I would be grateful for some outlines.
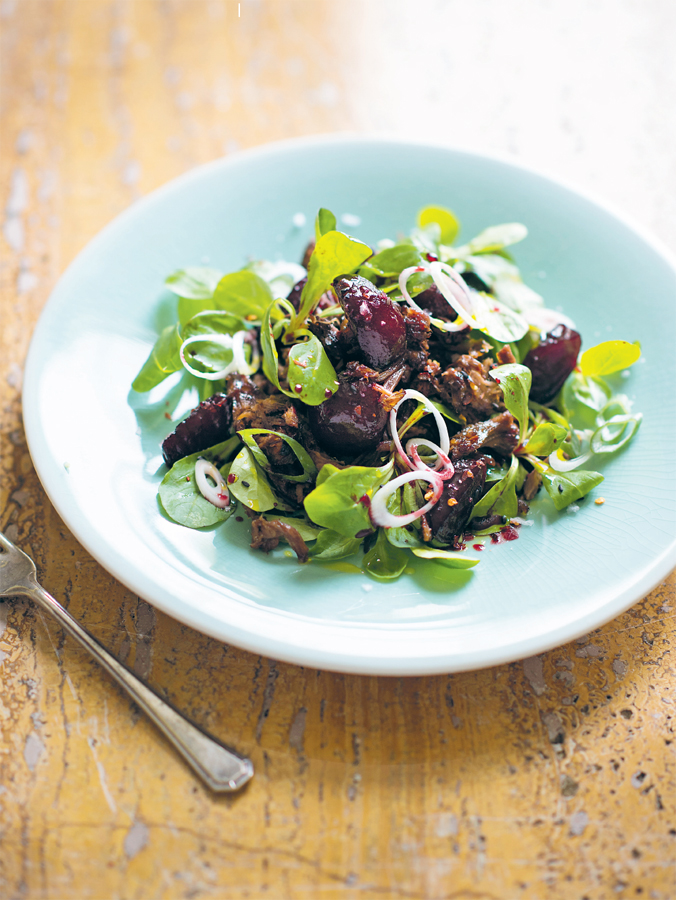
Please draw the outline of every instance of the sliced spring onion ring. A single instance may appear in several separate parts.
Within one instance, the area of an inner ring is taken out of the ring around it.
[[[413,437],[406,444],[406,455],[411,458],[416,468],[423,470],[427,469],[438,472],[443,481],[447,480],[453,476],[455,470],[450,458],[442,451],[441,447],[426,439]],[[423,445],[433,450],[437,457],[434,467],[429,466],[420,458],[417,447]]]
[[[370,516],[373,523],[386,528],[395,527],[403,527],[419,518],[437,503],[443,491],[443,481],[439,474],[430,469],[428,471],[418,470],[404,473],[385,484],[377,491],[371,500],[370,511]],[[387,508],[387,502],[390,496],[403,485],[414,480],[421,480],[429,482],[434,491],[433,497],[421,508],[411,513],[401,516],[394,516]]]
[[[219,380],[234,372],[249,375],[254,373],[258,368],[260,360],[258,350],[254,347],[251,365],[247,364],[244,352],[244,341],[245,331],[238,331],[234,335],[222,334],[204,334],[194,335],[186,339],[180,347],[180,356],[182,363],[186,370],[197,377],[211,381]],[[233,359],[229,364],[219,371],[210,373],[197,370],[186,361],[185,350],[189,345],[198,342],[206,342],[216,344],[233,351]]]
[[[425,312],[421,308],[412,298],[407,288],[407,283],[412,274],[423,271],[429,272],[428,266],[414,266],[403,270],[399,277],[399,285],[402,295],[410,307],[419,312]],[[460,319],[453,322],[449,322],[432,317],[430,317],[433,325],[441,330],[449,332],[455,332],[464,330],[468,327],[466,323]]]
[[[562,459],[558,454],[558,450],[554,450],[548,458],[549,465],[557,472],[566,472],[571,471],[586,463],[592,456],[592,452],[588,452],[567,460]]]
[[[224,509],[230,506],[230,500],[227,485],[223,477],[216,466],[211,462],[201,457],[196,461],[195,468],[195,481],[203,497],[219,509]],[[209,478],[211,478],[214,484],[210,484]]]
[[[439,433],[441,452],[447,456],[449,451],[450,440],[447,426],[442,415],[426,396],[415,390],[406,389],[403,396],[390,412],[390,428],[397,451],[402,462],[410,469],[415,469],[403,448],[397,427],[397,412],[401,404],[408,399],[415,399],[422,403],[434,416]]]
[[[463,279],[452,267],[446,263],[436,261],[429,264],[429,271],[443,296],[464,322],[478,328],[479,324],[476,320],[473,309],[472,297]]]

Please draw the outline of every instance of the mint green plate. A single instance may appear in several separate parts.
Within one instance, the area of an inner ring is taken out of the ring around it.
[[[347,672],[405,676],[477,668],[529,656],[576,637],[609,620],[645,595],[676,566],[676,481],[673,464],[676,441],[676,270],[662,247],[605,207],[548,178],[497,159],[434,146],[341,135],[272,144],[200,167],[136,203],[95,238],[65,273],[47,304],[31,344],[25,376],[24,415],[31,454],[44,487],[69,528],[92,555],[120,581],[170,615],[210,635],[261,654],[299,664]],[[602,507],[587,498],[576,513],[556,513],[547,498],[533,504],[533,526],[522,528],[519,541],[486,548],[476,569],[455,572],[435,563],[412,559],[411,572],[392,583],[379,583],[357,571],[298,564],[281,550],[267,556],[249,549],[248,525],[231,519],[219,530],[190,531],[165,519],[157,509],[156,489],[162,473],[158,442],[172,427],[165,415],[176,399],[170,395],[133,396],[128,388],[170,310],[162,279],[175,268],[207,263],[228,272],[253,257],[299,259],[319,205],[361,220],[345,228],[368,242],[410,230],[419,207],[432,203],[450,206],[460,217],[465,238],[499,221],[522,221],[531,233],[515,254],[526,282],[575,319],[587,346],[612,337],[642,342],[643,357],[622,385],[645,419],[633,444],[603,464]],[[292,224],[298,212],[308,217],[305,229]]]

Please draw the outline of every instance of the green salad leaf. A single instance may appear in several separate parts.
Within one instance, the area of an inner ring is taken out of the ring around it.
[[[365,554],[362,565],[366,572],[379,580],[392,580],[398,578],[404,571],[409,561],[409,557],[405,551],[392,544],[387,538],[386,529],[380,527],[374,546]]]
[[[528,400],[532,379],[532,373],[528,367],[515,363],[511,363],[493,368],[489,374],[501,387],[506,408],[519,421],[520,431],[520,442],[523,442],[528,424]]]
[[[263,428],[242,429],[238,434],[253,455],[257,463],[265,470],[269,470],[269,463],[266,456],[259,446],[255,439],[255,435],[269,434],[274,435],[284,441],[296,456],[303,469],[303,475],[279,475],[287,480],[300,483],[309,482],[317,473],[317,468],[305,448],[293,438],[283,433]]]
[[[560,511],[576,500],[584,498],[590,491],[604,480],[603,475],[596,472],[578,469],[564,473],[557,472],[549,466],[537,467],[542,476],[543,484],[554,504],[556,509]]]
[[[257,464],[249,447],[243,446],[233,462],[229,474],[231,479],[228,484],[229,491],[248,508],[256,512],[263,512],[274,508],[288,511],[290,507],[275,496],[263,471]]]
[[[375,490],[389,480],[393,470],[393,462],[380,467],[351,466],[345,469],[340,469],[330,464],[323,466],[317,479],[317,486],[305,499],[304,503],[307,514],[313,522],[333,530],[346,537],[354,538],[359,534],[367,532],[373,529],[369,514],[370,500]]]
[[[435,562],[443,564],[452,568],[465,569],[476,566],[480,560],[475,557],[468,557],[463,550],[459,552],[432,548],[412,548],[413,554],[421,558],[433,560]]]
[[[207,267],[187,267],[187,268],[175,271],[165,279],[165,286],[180,297],[191,300],[207,300],[212,297],[217,285],[224,274],[218,270]]]
[[[195,466],[198,458],[209,459],[225,476],[229,467],[226,461],[232,456],[239,444],[238,437],[233,437],[210,448],[190,455],[177,461],[164,477],[159,487],[158,492],[162,506],[169,517],[180,524],[192,528],[206,527],[226,520],[236,508],[236,502],[231,498],[230,507],[223,509],[217,508],[202,495],[197,485],[195,477]]]
[[[299,312],[289,328],[292,332],[301,326],[323,293],[327,291],[336,277],[353,272],[373,253],[367,245],[336,230],[326,232],[317,241],[308,265],[308,279],[301,294]]]
[[[580,358],[580,369],[583,376],[606,376],[628,368],[640,358],[641,348],[638,342],[632,343],[620,340],[613,340],[600,343],[586,350]]]
[[[337,223],[336,216],[329,210],[325,208],[320,208],[315,219],[315,240],[318,241],[322,236],[328,232],[336,230]]]
[[[347,537],[331,529],[326,528],[321,530],[313,547],[310,551],[311,557],[316,560],[325,561],[337,560],[353,555],[358,552],[361,546],[362,539]]]
[[[548,456],[562,444],[568,434],[568,428],[548,422],[537,425],[527,442],[523,452],[537,456]]]
[[[180,353],[182,338],[178,324],[165,327],[156,341],[149,356],[132,383],[132,389],[139,393],[148,391],[160,384],[167,376],[182,368]]]
[[[299,399],[309,406],[318,406],[339,389],[339,384],[335,370],[321,342],[315,335],[307,332],[309,336],[307,340],[296,343],[290,350],[287,376],[289,385],[288,395]]]
[[[213,295],[214,307],[220,310],[231,312],[247,320],[261,320],[273,299],[272,293],[268,284],[263,278],[249,270],[242,270],[225,275],[218,283]]]
[[[472,518],[481,518],[491,515],[501,515],[512,517],[518,515],[518,500],[516,494],[517,479],[519,474],[519,459],[513,455],[507,474],[490,489],[475,505],[472,511]]]
[[[424,229],[434,222],[439,226],[439,235],[441,243],[449,245],[453,243],[459,232],[460,228],[460,224],[457,218],[453,212],[446,208],[438,206],[426,206],[418,213],[417,220],[417,224],[419,228]],[[410,263],[411,266],[416,263]]]
[[[360,274],[367,278],[388,278],[398,276],[404,269],[417,265],[420,261],[420,251],[410,243],[399,243],[392,247],[384,249],[370,258],[360,269]]]

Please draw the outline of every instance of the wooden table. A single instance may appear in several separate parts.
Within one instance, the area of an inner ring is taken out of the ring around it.
[[[619,2],[536,4],[530,0],[429,3],[174,0],[2,0],[2,203],[5,209],[0,302],[0,527],[34,555],[42,581],[116,654],[193,718],[252,756],[258,776],[240,796],[215,798],[200,785],[146,720],[84,653],[26,601],[0,603],[0,897],[19,898],[483,898],[673,898],[676,894],[676,738],[674,734],[674,574],[632,610],[582,640],[526,661],[461,675],[401,679],[347,676],[297,668],[222,645],[172,620],[120,586],[79,547],[45,497],[34,472],[21,427],[21,369],[34,323],[58,275],[93,235],[133,200],[196,164],[270,139],[347,128],[426,134],[546,165],[616,200],[676,248],[675,198],[676,86],[672,60],[676,24],[670,4]]]

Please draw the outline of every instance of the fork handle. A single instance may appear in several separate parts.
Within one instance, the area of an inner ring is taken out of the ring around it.
[[[34,578],[29,578],[21,584],[22,591],[57,619],[63,628],[86,648],[99,663],[127,692],[163,733],[188,763],[213,791],[220,792],[235,791],[249,781],[253,774],[252,762],[228,749],[216,739],[191,723],[115,658],[50,594]]]

